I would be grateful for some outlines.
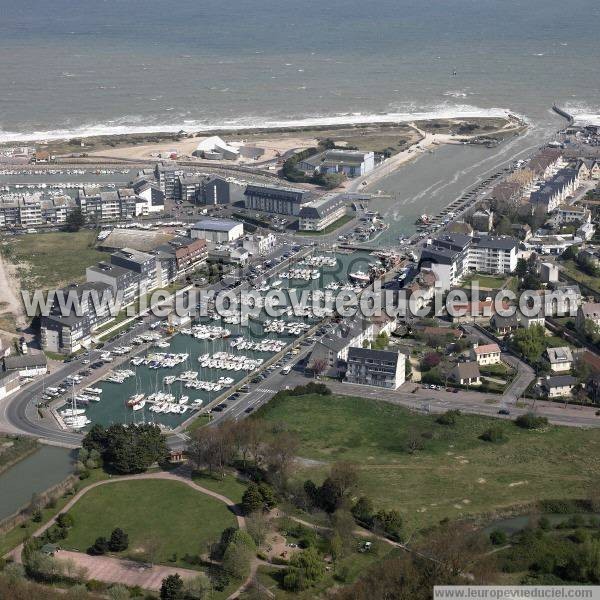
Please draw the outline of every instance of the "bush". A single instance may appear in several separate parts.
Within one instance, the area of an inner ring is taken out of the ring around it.
[[[479,438],[487,442],[498,443],[506,441],[507,438],[504,431],[502,427],[497,426],[493,426],[484,431]]]
[[[458,418],[461,414],[459,410],[453,409],[455,410],[449,410],[442,414],[437,417],[436,422],[443,425],[454,426],[456,423]]]
[[[491,532],[489,537],[492,544],[495,545],[502,545],[506,544],[507,540],[507,536],[505,532],[501,530],[495,530]]]
[[[545,417],[537,415],[533,413],[527,413],[519,416],[515,420],[515,424],[520,427],[528,430],[541,429],[548,425],[548,419]]]
[[[106,554],[109,550],[109,544],[108,540],[104,537],[98,537],[93,545],[88,548],[87,551],[88,554],[97,556]]]

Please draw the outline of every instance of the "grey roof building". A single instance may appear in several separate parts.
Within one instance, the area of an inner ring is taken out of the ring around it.
[[[368,349],[359,347],[352,347],[348,349],[347,366],[345,378],[345,382],[395,389],[405,382],[405,355],[398,352]]]

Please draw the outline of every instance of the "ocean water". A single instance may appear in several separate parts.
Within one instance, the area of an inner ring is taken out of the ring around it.
[[[139,131],[197,129],[219,126],[255,126],[291,123],[408,119],[416,116],[497,114],[510,111],[526,117],[536,129],[550,130],[561,122],[549,109],[554,102],[592,118],[599,113],[600,5],[596,0],[395,0],[343,0],[288,2],[277,0],[237,0],[233,2],[186,0],[171,2],[152,0],[29,0],[25,2],[0,1],[0,141]]]

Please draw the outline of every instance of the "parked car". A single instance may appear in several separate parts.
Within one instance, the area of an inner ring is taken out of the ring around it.
[[[510,415],[510,411],[508,409],[504,408],[498,410],[498,414],[502,415],[506,415],[506,416]]]

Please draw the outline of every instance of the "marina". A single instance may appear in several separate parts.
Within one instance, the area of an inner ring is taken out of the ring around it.
[[[65,397],[66,404],[57,411],[67,428],[82,430],[95,423],[104,424],[153,422],[168,430],[173,429],[245,378],[257,372],[269,358],[286,350],[313,325],[319,322],[320,316],[311,316],[309,312],[300,321],[289,306],[279,318],[269,317],[263,309],[258,317],[249,319],[246,325],[241,324],[238,314],[222,317],[214,313],[173,331],[167,331],[167,324],[137,336],[124,336],[122,343],[111,352],[102,352],[99,359],[106,364],[124,360],[105,375],[74,394],[70,393],[70,387],[81,385],[83,381],[79,375],[73,375],[64,383],[69,387]],[[361,290],[366,280],[359,285],[349,282],[348,273],[368,273],[370,266],[380,263],[377,258],[362,252],[316,254],[287,269],[308,269],[319,276],[293,282],[279,273],[269,279],[252,283],[257,290],[277,289],[300,292],[306,290],[321,299],[328,293],[334,296],[335,292],[344,289]],[[60,390],[46,390],[47,399],[56,399]],[[142,352],[137,348],[144,344],[148,346]]]

